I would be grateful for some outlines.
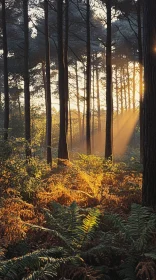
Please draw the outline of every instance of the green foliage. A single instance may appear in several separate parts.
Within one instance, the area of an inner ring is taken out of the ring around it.
[[[40,161],[37,157],[35,158],[32,157],[26,165],[25,156],[25,141],[19,137],[18,139],[14,139],[6,142],[2,141],[0,143],[0,154],[1,158],[0,163],[0,175],[1,179],[0,181],[1,191],[4,191],[4,193],[11,188],[21,195],[24,200],[28,200],[30,201],[33,196],[35,192],[39,187],[42,179],[49,171],[49,169],[44,160]]]
[[[102,157],[98,157],[94,155],[88,155],[90,156],[83,154],[78,154],[79,157],[77,161],[76,162],[77,166],[82,168],[83,166],[83,170],[84,170],[89,173],[92,172],[96,172],[100,173],[102,171],[103,165],[103,159]]]
[[[53,202],[50,206],[51,210],[47,209],[43,209],[46,222],[44,227],[31,224],[27,224],[31,229],[44,234],[45,241],[49,240],[47,244],[47,249],[39,249],[33,252],[20,257],[5,261],[0,261],[0,277],[7,280],[20,279],[73,279],[79,280],[88,279],[92,280],[97,279],[113,279],[126,280],[147,279],[149,274],[151,280],[156,267],[155,260],[156,262],[155,238],[156,230],[156,215],[151,209],[135,204],[132,205],[131,212],[128,218],[124,219],[120,216],[116,214],[107,214],[101,215],[99,209],[82,209],[74,202],[68,207]]]
[[[0,262],[0,277],[7,279],[52,279],[50,278],[59,279],[59,276],[65,277],[65,275],[72,275],[73,279],[99,279],[92,276],[99,273],[90,268],[85,263],[81,255],[93,240],[98,226],[100,213],[98,209],[86,210],[87,211],[81,209],[73,202],[70,207],[64,207],[56,203],[52,203],[52,212],[44,208],[44,212],[47,222],[46,227],[27,224],[30,227],[35,230],[47,233],[47,237],[50,235],[61,244],[61,247],[55,247],[45,250],[41,249],[27,255],[7,261]],[[87,271],[90,271],[90,276],[83,277]],[[65,271],[62,267],[66,267]],[[92,271],[93,275],[91,275]]]
[[[9,142],[8,144],[8,141],[5,141],[0,139],[0,161],[4,161],[8,159],[10,156],[12,152],[12,148]]]
[[[137,266],[141,261],[145,260],[146,262],[147,258],[154,259],[155,253],[154,242],[154,238],[156,231],[156,217],[155,213],[153,213],[151,209],[135,204],[133,204],[131,208],[131,213],[127,220],[125,220],[116,214],[110,214],[105,216],[105,221],[110,222],[110,229],[103,238],[103,242],[105,242],[109,249],[113,251],[119,255],[121,260],[121,263],[119,267],[119,274],[121,279],[128,280],[135,280],[137,275]]]

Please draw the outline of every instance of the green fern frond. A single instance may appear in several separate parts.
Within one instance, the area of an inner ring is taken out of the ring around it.
[[[27,223],[24,225],[26,225],[32,228],[32,229],[41,230],[45,232],[47,232],[53,235],[54,236],[59,238],[66,246],[66,247],[72,251],[74,251],[72,247],[70,245],[68,241],[63,235],[58,232],[58,231],[47,228],[40,226],[39,226],[32,224]]]
[[[54,248],[47,250],[38,250],[34,252],[21,257],[12,259],[13,260],[4,261],[0,263],[0,276],[3,280],[6,276],[6,279],[18,279],[18,276],[23,275],[25,272],[26,274],[27,269],[31,271],[37,270],[42,266],[40,257],[54,256],[58,255],[59,256],[63,256],[64,250],[63,248],[59,247],[55,248]]]
[[[127,229],[128,229],[135,240],[139,238],[140,237],[140,233],[142,233],[149,222],[149,221],[153,220],[152,225],[151,222],[148,226],[149,230],[151,225],[152,226],[155,219],[153,215],[151,210],[150,209],[146,207],[142,207],[141,205],[137,204],[132,204],[131,209],[131,213],[128,219],[127,224]]]
[[[56,264],[52,266],[48,264],[47,264],[42,268],[40,268],[40,270],[32,272],[34,273],[29,274],[29,276],[23,278],[22,280],[47,280],[55,278],[57,275],[58,270],[59,266],[59,265]]]
[[[106,216],[105,214],[105,219],[109,221],[109,223],[110,221],[113,227],[112,230],[113,233],[114,229],[116,229],[121,234],[123,239],[129,241],[129,242],[133,242],[133,239],[130,233],[125,220],[117,214],[107,214]]]
[[[125,262],[123,259],[123,262],[120,267],[119,276],[120,276],[122,280],[136,280],[136,276],[135,269],[136,271],[137,259],[136,261],[135,257],[131,256],[130,257],[125,260]]]
[[[100,275],[99,271],[98,271],[94,268],[90,266],[84,265],[86,266],[79,266],[79,267],[77,270],[76,267],[73,267],[71,268],[70,277],[72,277],[71,279],[75,280],[80,279],[92,280],[101,279],[102,275]]]
[[[100,211],[97,209],[92,209],[86,217],[84,218],[81,226],[78,226],[77,231],[78,236],[77,237],[79,246],[81,247],[85,245],[85,243],[86,243],[93,239],[95,232],[95,231],[99,224]]]

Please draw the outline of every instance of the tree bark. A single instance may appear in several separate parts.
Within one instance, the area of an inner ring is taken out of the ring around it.
[[[82,131],[81,126],[81,121],[80,106],[80,102],[79,87],[78,72],[77,61],[76,64],[75,68],[76,80],[76,95],[77,105],[78,117],[79,131],[79,137],[81,141],[81,135]]]
[[[64,51],[63,42],[63,0],[57,0],[57,23],[58,43],[58,59],[59,79],[59,90],[60,110],[60,129],[59,138],[58,157],[58,164],[62,164],[63,163],[62,159],[67,161],[68,157],[67,139],[66,126],[66,104],[65,106],[66,98],[66,93],[64,87],[64,79],[65,75],[64,70],[64,60],[63,49]]]
[[[107,16],[107,33],[106,52],[106,105],[107,109],[106,114],[106,135],[105,154],[105,158],[108,159],[112,160],[112,156],[113,138],[113,106],[112,87],[112,63],[111,40],[111,0],[107,0],[106,2]]]
[[[69,101],[69,118],[70,132],[70,147],[72,152],[73,146],[73,138],[72,133],[73,135],[72,130],[72,115],[70,103],[70,98]]]
[[[93,102],[92,107],[93,105],[92,111],[93,109],[92,118],[92,149],[94,153],[94,146],[95,142],[94,144],[95,140],[94,142],[95,138],[94,140],[95,136],[94,138],[95,130],[94,132],[95,128],[95,71],[94,58],[94,54],[93,57],[93,81],[92,90],[93,98]]]
[[[128,60],[127,63],[127,86],[128,100],[128,105],[129,111],[131,108],[131,100],[130,87],[130,80],[129,69]]]
[[[47,164],[52,165],[52,161],[51,142],[52,125],[51,106],[51,94],[50,75],[50,53],[49,36],[49,32],[48,13],[48,0],[44,0],[44,4],[45,20],[45,39],[46,57],[46,85],[45,83],[46,93],[46,137],[47,155]]]
[[[118,70],[116,65],[115,70],[116,81],[115,79],[116,82],[116,104],[117,108],[116,106],[117,115],[118,117],[119,113],[119,102],[118,89],[119,91],[118,86]]]
[[[121,67],[120,72],[120,94],[121,108],[121,114],[123,114],[123,107],[124,109],[123,102],[123,78],[122,73],[123,71]]]
[[[150,206],[156,208],[156,182],[155,178],[156,174],[156,124],[155,126],[156,118],[156,15],[156,0],[149,0],[151,1],[144,0],[144,61],[144,71],[145,85],[144,108],[144,120],[143,125],[144,137],[143,172],[143,178],[142,197],[143,205]]]
[[[64,79],[65,97],[65,106],[66,116],[65,114],[66,122],[66,133],[68,133],[68,107],[69,95],[69,91],[68,84],[69,86],[68,79],[68,50],[69,32],[69,0],[65,0],[65,32],[64,49]]]
[[[4,68],[4,101],[5,105],[4,110],[4,140],[7,140],[8,138],[9,119],[9,94],[8,77],[8,53],[7,38],[6,21],[6,5],[5,0],[2,0],[2,20],[3,38],[3,50]]]
[[[136,81],[135,77],[136,73],[135,62],[134,60],[133,67],[133,112],[135,112],[135,105],[136,91]]]
[[[125,74],[125,70],[123,66],[123,73],[122,77],[123,81],[124,95],[125,107],[124,105],[126,112],[127,110],[127,98],[126,85]]]
[[[84,100],[83,104],[84,102],[83,106],[84,104],[83,109],[83,113],[82,128],[82,136],[84,140],[85,134],[85,122],[86,108],[86,70],[84,66]]]
[[[28,0],[23,0],[23,7],[24,25],[24,87],[25,105],[25,139],[27,143],[26,146],[26,158],[30,157],[31,155],[31,147],[30,149],[31,141],[31,133],[30,114],[30,92],[29,83],[30,85],[29,76],[29,29],[28,10]]]
[[[87,155],[90,155],[91,153],[91,127],[90,123],[91,117],[90,107],[91,107],[90,103],[91,95],[91,54],[90,37],[90,0],[87,0],[87,66],[86,73],[87,77],[86,94],[87,95],[86,98],[87,107],[86,118],[86,137],[87,151]]]
[[[97,91],[97,102],[98,116],[98,131],[101,132],[101,114],[100,101],[100,97],[99,82],[99,76],[98,67],[96,63],[96,77]],[[96,58],[97,60],[97,56],[96,54]]]
[[[142,38],[142,22],[141,18],[142,4],[142,0],[138,0],[137,3],[137,12],[138,30],[138,47],[139,53],[138,51],[139,61],[139,84],[140,102],[140,114],[139,118],[140,124],[140,161],[142,164],[143,160],[143,55]]]

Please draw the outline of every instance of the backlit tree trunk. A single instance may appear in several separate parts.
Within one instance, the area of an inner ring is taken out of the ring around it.
[[[116,105],[117,117],[119,114],[119,98],[118,93],[119,95],[118,81],[118,70],[116,65],[115,70],[115,74],[116,78],[115,83],[116,81]]]
[[[5,105],[4,110],[4,140],[7,140],[8,138],[9,119],[9,94],[8,77],[8,54],[7,39],[6,22],[6,6],[5,0],[2,0],[2,20],[3,38],[3,50],[4,68],[4,101]]]
[[[111,0],[107,0],[106,2],[107,16],[107,32],[106,51],[106,105],[107,109],[106,114],[106,135],[105,154],[105,158],[108,159],[112,160],[112,156],[113,138],[113,107],[112,88],[112,62],[111,43]]]
[[[79,132],[79,136],[81,141],[81,135],[82,131],[81,126],[81,119],[80,106],[80,102],[79,87],[78,72],[78,66],[76,61],[75,71],[76,77],[76,96],[77,104],[78,118]]]
[[[131,100],[130,87],[130,80],[129,69],[128,60],[127,63],[127,86],[128,100],[128,105],[129,111],[131,108]]]
[[[51,165],[52,164],[52,160],[51,143],[51,130],[52,125],[51,106],[51,95],[50,76],[50,55],[49,36],[49,32],[48,13],[48,0],[44,0],[44,4],[45,20],[45,38],[46,56],[46,76],[45,78],[46,82],[45,86],[46,90],[45,93],[46,91],[46,137],[47,155],[47,163]]]
[[[144,71],[145,85],[144,108],[144,120],[143,124],[144,138],[144,143],[143,166],[143,184],[142,195],[143,205],[150,206],[156,208],[156,178],[155,180],[156,172],[156,15],[156,0],[149,0],[151,1],[144,0],[144,61]]]
[[[122,71],[123,71],[121,67],[120,72],[120,100],[121,114],[123,114],[123,108],[124,110],[123,101],[123,80]]]
[[[91,55],[90,38],[90,0],[87,0],[87,60],[86,75],[87,77],[86,96],[87,109],[86,116],[86,135],[87,151],[87,155],[90,155],[91,153],[91,129],[90,125],[91,119],[90,105],[91,93]]]
[[[73,142],[72,129],[72,115],[70,103],[70,98],[69,101],[69,119],[70,133],[70,147],[72,152],[73,146]]]
[[[23,7],[24,25],[24,87],[25,105],[25,138],[27,142],[26,147],[26,156],[27,158],[31,156],[31,147],[30,149],[31,141],[31,137],[30,112],[30,92],[29,83],[30,85],[29,78],[29,29],[28,10],[28,0],[23,0]]]
[[[83,113],[82,128],[82,137],[84,140],[85,134],[85,123],[86,109],[86,70],[84,66],[84,96],[83,109]]]
[[[101,129],[101,115],[100,100],[100,96],[99,81],[99,73],[98,66],[96,63],[96,77],[97,91],[97,102],[98,116],[98,130],[100,133]],[[96,54],[96,58],[97,60],[97,56]]]
[[[133,63],[133,112],[135,112],[135,105],[136,91],[136,81],[135,77],[136,73],[135,64],[135,60]]]
[[[126,112],[127,110],[127,94],[126,87],[126,83],[125,70],[123,66],[123,77],[122,75],[123,82],[124,96],[124,97],[125,107],[124,105]]]
[[[93,77],[92,92],[93,103],[92,106],[93,106],[92,109],[93,110],[92,117],[92,149],[94,153],[94,141],[95,143],[94,138],[95,138],[94,136],[95,130],[94,132],[95,128],[95,71],[94,58],[94,54],[93,57]]]
[[[59,141],[58,154],[58,158],[59,158],[58,164],[61,164],[62,162],[60,159],[68,159],[67,137],[66,122],[66,93],[64,87],[64,79],[65,75],[64,70],[64,61],[63,48],[64,50],[63,43],[63,0],[57,0],[57,24],[58,44],[58,60],[59,80],[59,90],[60,110],[60,126]]]
[[[140,118],[139,116],[140,124],[140,158],[141,164],[143,161],[143,55],[142,38],[142,22],[141,18],[142,6],[142,1],[144,0],[138,0],[137,3],[137,12],[138,30],[138,45],[139,67],[139,85],[140,103]]]
[[[64,49],[64,79],[65,95],[65,103],[66,119],[66,133],[68,133],[68,103],[69,97],[68,80],[68,48],[69,32],[69,0],[65,0],[65,32]]]

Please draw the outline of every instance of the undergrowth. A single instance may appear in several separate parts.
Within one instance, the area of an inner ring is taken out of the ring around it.
[[[128,260],[129,255],[126,255],[126,250],[133,256],[135,251],[135,268],[133,272],[138,279],[143,279],[145,272],[151,274],[151,270],[155,268],[155,261],[153,255],[146,254],[154,254],[150,247],[142,256],[136,247],[133,251],[133,244],[127,238],[127,232],[123,238],[122,228],[125,223],[129,223],[128,217],[132,203],[137,203],[133,210],[143,212],[142,208],[137,204],[141,202],[141,181],[140,166],[136,165],[133,161],[127,164],[120,162],[116,163],[106,162],[102,158],[93,156],[78,155],[72,162],[65,162],[64,166],[57,167],[57,162],[54,160],[52,170],[42,161],[37,158],[33,158],[26,164],[25,159],[14,150],[11,159],[8,157],[0,161],[0,192],[1,196],[0,205],[0,244],[1,250],[0,259],[2,259],[0,267],[0,279],[75,279],[79,280],[88,279],[109,279],[113,280],[124,279],[132,279],[122,275],[122,267],[123,261]],[[121,228],[117,227],[114,221],[120,217],[121,221]],[[121,238],[121,242],[117,246],[117,241]],[[156,229],[152,228],[153,237]],[[105,213],[110,212],[110,217]],[[121,215],[116,217],[114,213]],[[121,243],[123,248],[119,253],[121,247]],[[152,240],[148,240],[147,245]]]
[[[45,220],[44,226],[40,226],[30,223],[25,223],[25,226],[36,232],[42,233],[42,244],[38,245],[32,251],[25,255],[8,260],[2,260],[0,263],[0,277],[7,280],[30,279],[34,280],[45,279],[73,279],[77,280],[86,279],[91,280],[100,279],[115,280],[119,279],[124,280],[155,279],[156,269],[156,249],[155,245],[156,227],[156,216],[151,209],[135,204],[132,205],[129,217],[125,220],[116,214],[110,214],[104,213],[97,208],[89,209],[80,208],[75,202],[68,206],[64,206],[53,202],[51,205],[51,210],[47,209],[43,209]]]

